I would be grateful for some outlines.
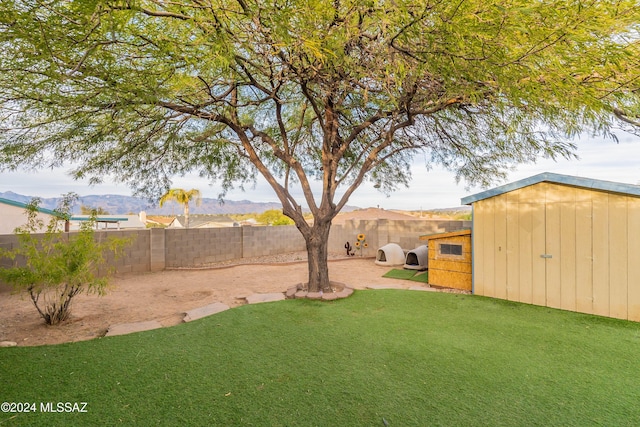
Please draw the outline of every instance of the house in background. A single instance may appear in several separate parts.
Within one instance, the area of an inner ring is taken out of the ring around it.
[[[139,215],[97,215],[95,219],[95,230],[112,230],[135,229],[143,229],[147,227],[140,219]],[[73,215],[70,219],[70,231],[76,231],[80,229],[80,225],[90,219],[90,215]]]
[[[0,234],[13,234],[16,228],[25,224],[27,220],[26,209],[28,204],[11,200],[0,198]],[[99,215],[96,219],[96,229],[101,230],[116,230],[145,228],[145,225],[140,219],[138,215]],[[72,215],[68,222],[60,216],[60,225],[66,231],[79,231],[81,223],[89,219],[89,215]],[[52,217],[59,217],[53,210],[42,208],[38,208],[38,218],[42,220],[46,226]]]
[[[165,228],[169,226],[174,220],[175,216],[148,215],[143,210],[139,215],[140,219],[145,225],[147,227],[156,227]]]
[[[23,225],[27,222],[27,217],[26,212],[27,204],[11,200],[0,198],[0,234],[13,234],[15,229]],[[59,217],[54,211],[43,208],[38,208],[38,218],[42,220],[46,226],[52,218]],[[60,217],[61,227],[64,223],[64,219]]]
[[[548,173],[544,173],[463,198],[461,203],[473,205],[473,294],[586,313],[631,320],[640,322],[640,186]]]

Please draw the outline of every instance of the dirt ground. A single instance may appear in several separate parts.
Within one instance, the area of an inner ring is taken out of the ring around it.
[[[245,298],[254,293],[284,292],[287,288],[307,280],[307,261],[289,262],[302,257],[298,252],[284,256],[279,256],[268,264],[251,264],[231,265],[227,262],[212,266],[215,268],[167,270],[161,272],[117,275],[112,278],[107,294],[103,296],[81,294],[74,298],[71,319],[64,324],[52,327],[45,325],[27,295],[15,295],[6,289],[0,290],[0,341],[14,341],[19,346],[33,346],[87,340],[105,335],[109,325],[156,320],[164,326],[172,326],[181,323],[186,311],[216,302],[235,307],[246,303]],[[344,283],[356,289],[363,289],[370,285],[399,285],[406,288],[422,285],[416,282],[381,277],[391,268],[375,265],[373,258],[353,258],[329,260],[330,280]]]

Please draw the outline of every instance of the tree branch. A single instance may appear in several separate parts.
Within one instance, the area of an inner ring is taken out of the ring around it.
[[[637,127],[640,127],[640,120],[636,120],[632,119],[622,110],[618,108],[614,108],[613,111],[616,116],[617,117],[621,120],[627,123]],[[640,116],[636,116],[636,118],[640,119]]]
[[[314,198],[311,187],[305,172],[302,166],[295,157],[292,156],[291,153],[285,152],[277,145],[276,141],[267,134],[254,128],[252,125],[249,128],[253,134],[259,137],[270,146],[275,156],[281,160],[287,165],[293,169],[300,182],[305,198],[309,207],[313,213],[317,213],[318,208]],[[289,193],[287,191],[287,195],[294,204],[296,203]]]

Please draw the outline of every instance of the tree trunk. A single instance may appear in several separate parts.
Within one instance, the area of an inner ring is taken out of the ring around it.
[[[187,201],[184,206],[185,225],[185,228],[189,228],[189,204]]]
[[[307,233],[303,233],[306,243],[308,255],[308,292],[330,291],[330,285],[328,267],[328,243],[331,221],[319,221],[317,220]]]

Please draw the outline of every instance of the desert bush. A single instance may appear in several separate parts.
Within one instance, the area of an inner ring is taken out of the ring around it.
[[[94,235],[95,215],[82,224],[79,233],[63,233],[64,222],[70,218],[71,208],[77,197],[73,192],[65,195],[47,224],[38,217],[38,207],[40,200],[35,198],[26,207],[27,223],[15,230],[19,243],[15,249],[0,249],[0,257],[12,259],[13,263],[11,267],[0,268],[0,280],[12,285],[15,292],[27,292],[38,312],[48,325],[57,325],[70,317],[72,300],[75,296],[81,293],[104,295],[107,286],[109,274],[112,270],[106,267],[105,255],[112,252],[117,258],[127,243],[127,239],[109,237],[97,239]],[[98,275],[98,268],[103,270],[104,274]]]
[[[282,210],[274,209],[265,211],[257,217],[257,220],[263,224],[276,226],[283,225],[292,225],[294,224],[293,220],[283,214]]]

